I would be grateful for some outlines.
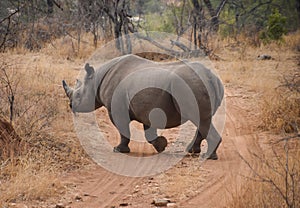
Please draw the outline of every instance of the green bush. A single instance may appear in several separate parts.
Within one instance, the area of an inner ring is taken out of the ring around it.
[[[165,32],[174,33],[175,31],[174,24],[173,26],[171,17],[172,19],[171,13],[168,9],[164,14],[160,14],[156,13],[146,15],[146,20],[143,26],[148,31],[154,31]]]
[[[266,29],[261,32],[260,37],[264,42],[269,42],[272,40],[279,41],[277,40],[282,40],[282,36],[287,33],[286,22],[287,24],[287,18],[280,13],[278,9],[274,9],[273,13],[269,16]]]

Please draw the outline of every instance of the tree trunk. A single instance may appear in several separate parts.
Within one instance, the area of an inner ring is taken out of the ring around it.
[[[215,10],[214,10],[210,1],[211,0],[203,0],[203,1],[208,9],[211,17],[214,17],[216,13],[215,14]]]
[[[209,11],[209,13],[211,17],[211,28],[215,33],[218,29],[219,23],[218,16],[217,18],[216,13],[212,6],[211,2],[209,1],[211,0],[203,0],[205,4]]]
[[[132,49],[131,40],[129,35],[129,31],[128,26],[129,22],[127,18],[125,17],[124,25],[123,28],[124,26],[124,31],[126,42],[126,46],[127,50],[126,51],[127,54],[131,54],[132,53]]]
[[[47,11],[48,15],[49,15],[53,14],[53,10],[54,4],[53,0],[47,0]]]
[[[296,0],[296,7],[298,15],[298,20],[300,25],[300,0]]]

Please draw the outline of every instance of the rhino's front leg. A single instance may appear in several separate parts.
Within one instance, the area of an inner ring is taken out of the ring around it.
[[[130,139],[130,132],[129,123],[130,121],[123,120],[122,117],[123,116],[116,116],[116,118],[114,118],[118,120],[114,120],[112,115],[110,111],[109,112],[109,117],[112,122],[118,130],[120,134],[121,140],[120,138],[120,142],[118,146],[114,147],[113,151],[116,152],[125,153],[129,153],[130,151],[129,145]]]
[[[144,127],[145,135],[146,138],[149,143],[153,145],[157,152],[159,153],[164,151],[166,146],[167,146],[167,142],[166,138],[162,136],[158,136],[157,133],[157,129],[150,127],[144,124],[143,127]]]

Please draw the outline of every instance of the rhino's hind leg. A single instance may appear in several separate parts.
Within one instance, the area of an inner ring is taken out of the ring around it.
[[[157,152],[159,153],[164,151],[167,145],[167,141],[165,137],[157,135],[157,129],[150,127],[144,124],[144,126],[145,136],[148,142],[153,145]]]
[[[162,152],[164,151],[166,146],[167,146],[167,142],[166,138],[162,136],[158,136],[156,139],[151,142],[150,142],[154,147],[158,153]]]
[[[206,119],[208,120],[202,120],[200,124],[196,133],[196,135],[192,142],[188,145],[187,150],[190,153],[200,153],[201,149],[201,143],[203,139],[206,139],[208,145],[207,152],[200,156],[204,159],[209,159],[216,160],[218,159],[217,150],[221,142],[221,137],[215,128],[211,121],[211,119]],[[194,124],[196,125],[195,121]]]
[[[211,123],[209,131],[209,134],[208,134],[206,139],[208,144],[207,152],[203,155],[202,156],[203,159],[207,159],[216,160],[218,159],[217,150],[219,146],[222,141],[222,139],[218,132],[217,131],[212,123]]]
[[[129,145],[130,139],[126,138],[125,136],[121,135],[121,141],[119,145],[115,147],[114,147],[113,151],[116,152],[125,153],[129,153],[130,151],[130,149],[128,145]]]
[[[200,153],[201,151],[201,143],[204,138],[202,136],[199,130],[197,130],[195,137],[191,143],[190,143],[186,149],[187,152],[192,153]]]

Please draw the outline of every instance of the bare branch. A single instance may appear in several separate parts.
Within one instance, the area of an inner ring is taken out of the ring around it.
[[[268,168],[276,173],[281,176],[283,177],[285,176],[281,173],[273,166],[266,160],[254,153],[251,153],[253,156],[257,158],[260,162],[268,167]],[[280,161],[278,157],[277,156],[278,161]]]
[[[17,9],[6,17],[4,17],[1,21],[0,19],[0,24],[7,20],[9,20],[10,22],[11,17],[20,12],[20,8],[17,8]]]
[[[227,0],[222,0],[217,9],[216,8],[216,12],[215,17],[219,17],[220,14],[224,7],[227,2]]]
[[[283,138],[276,141],[275,144],[283,141],[287,141],[293,139],[298,139],[296,138],[300,139],[300,133],[298,133],[298,134],[286,137]]]
[[[270,178],[266,176],[264,176],[258,173],[252,165],[238,152],[239,157],[245,162],[245,164],[249,167],[253,174],[261,180],[261,182],[265,182],[271,184],[278,192],[282,198],[286,201],[287,198],[278,185]]]

